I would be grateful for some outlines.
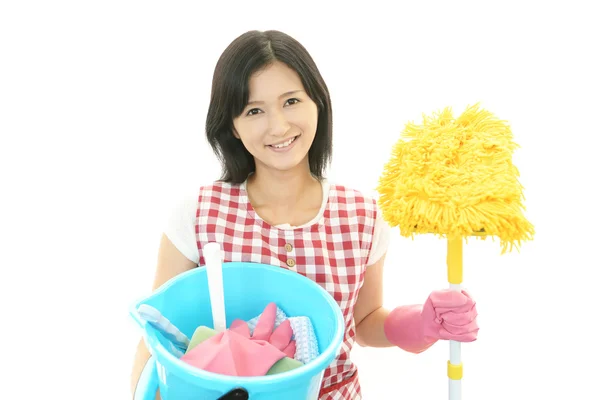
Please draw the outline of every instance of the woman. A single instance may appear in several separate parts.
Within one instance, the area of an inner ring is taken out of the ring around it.
[[[325,372],[319,400],[361,399],[361,391],[356,367],[350,359],[350,353],[355,341],[363,346],[378,347],[396,346],[413,353],[422,352],[441,339],[463,341],[475,341],[478,330],[475,303],[466,292],[433,291],[423,305],[399,306],[390,312],[382,307],[383,268],[390,229],[383,219],[375,201],[354,189],[329,183],[323,176],[332,154],[332,111],[328,89],[313,60],[305,48],[292,37],[277,31],[250,31],[235,39],[222,54],[215,69],[206,126],[207,139],[222,163],[223,174],[220,180],[202,187],[176,210],[162,238],[154,288],[180,273],[203,264],[202,247],[209,242],[218,242],[224,251],[224,260],[255,262],[277,265],[309,277],[328,290],[339,304],[345,319],[345,337],[339,354]],[[150,354],[141,342],[138,349],[132,380],[133,389]]]

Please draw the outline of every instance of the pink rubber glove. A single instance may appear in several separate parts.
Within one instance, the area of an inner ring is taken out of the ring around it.
[[[276,362],[285,357],[285,354],[267,342],[263,341],[254,341],[231,330],[226,330],[204,341],[180,358],[185,363],[206,371],[225,375],[245,377],[252,376],[265,376],[269,370]]]
[[[271,302],[265,309],[259,320],[252,336],[247,323],[241,320],[234,320],[229,329],[199,344],[183,356],[181,360],[198,368],[211,372],[234,376],[264,376],[275,363],[285,357],[294,358],[296,349],[295,341],[291,340],[293,333],[289,320],[284,321],[273,331],[275,323],[277,306]]]
[[[430,347],[439,340],[452,340],[462,342],[471,342],[476,340],[479,329],[476,321],[477,317],[476,303],[466,291],[459,292],[447,289],[432,292],[424,305],[413,305],[396,307],[388,316],[384,324],[384,330],[387,338],[392,344],[412,353],[419,353]]]
[[[238,319],[234,320],[229,329],[254,341],[262,341],[267,342],[285,354],[288,358],[294,358],[296,350],[295,341],[291,340],[293,335],[293,331],[289,320],[285,320],[274,330],[277,308],[275,303],[269,303],[260,317],[252,335],[250,334],[250,330],[246,322]]]

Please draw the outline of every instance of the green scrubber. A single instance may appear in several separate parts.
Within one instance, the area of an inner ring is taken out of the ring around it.
[[[284,357],[275,363],[270,369],[267,373],[267,375],[273,375],[289,371],[299,367],[304,364],[299,361],[288,357]],[[218,333],[214,330],[205,326],[199,326],[195,331],[190,341],[190,343],[186,351],[186,353],[192,349],[199,344],[217,334]]]

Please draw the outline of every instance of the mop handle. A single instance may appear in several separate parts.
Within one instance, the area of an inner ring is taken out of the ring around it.
[[[460,291],[463,278],[462,252],[463,248],[463,237],[448,238],[447,251],[447,261],[448,281],[452,290]],[[449,380],[449,400],[460,400],[462,396],[461,391],[461,382],[463,371],[461,357],[461,343],[456,341],[449,341],[450,351],[450,358],[447,367],[447,373]]]
[[[215,331],[222,332],[226,330],[226,318],[224,300],[224,292],[222,270],[222,256],[221,249],[218,243],[211,243],[204,244],[203,253],[206,264],[208,284],[209,294],[213,319],[213,326]]]

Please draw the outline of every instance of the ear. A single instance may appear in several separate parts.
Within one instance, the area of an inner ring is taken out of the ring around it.
[[[235,128],[234,126],[232,129],[232,132],[235,138],[237,138],[239,141],[240,137]]]

